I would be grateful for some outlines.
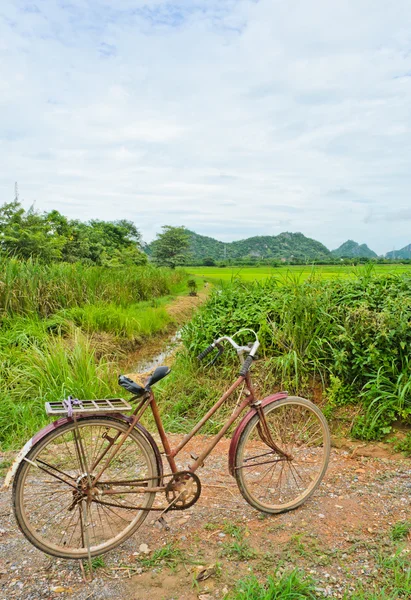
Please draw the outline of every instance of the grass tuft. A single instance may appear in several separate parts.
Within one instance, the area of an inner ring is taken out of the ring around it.
[[[290,572],[281,574],[278,572],[267,578],[266,582],[261,583],[254,575],[238,581],[234,591],[228,596],[229,600],[314,600],[319,598],[315,591],[315,586],[313,581],[298,570],[295,570]]]

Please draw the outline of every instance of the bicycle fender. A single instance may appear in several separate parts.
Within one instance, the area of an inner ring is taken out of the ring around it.
[[[252,418],[257,412],[255,408],[251,408],[250,410],[244,417],[240,422],[234,432],[231,441],[229,451],[229,471],[230,475],[234,476],[235,461],[235,457],[239,440],[245,428]],[[288,392],[279,392],[264,398],[261,402],[261,406],[264,407],[273,402],[275,402],[288,397]]]
[[[68,417],[63,417],[49,424],[35,434],[23,447],[17,455],[12,465],[7,473],[2,487],[0,491],[5,491],[9,488],[18,469],[21,463],[28,454],[34,445],[55,429],[74,420]],[[159,449],[151,434],[138,422],[135,426],[146,438],[150,444],[155,454],[159,476],[162,477],[163,473],[163,465]],[[102,413],[98,416],[106,416],[112,419],[120,420],[130,424],[133,418],[120,413]],[[78,420],[91,416],[79,414],[77,417]]]

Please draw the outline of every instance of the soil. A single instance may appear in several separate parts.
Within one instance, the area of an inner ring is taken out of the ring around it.
[[[326,597],[340,598],[360,580],[372,586],[380,576],[378,557],[381,553],[391,553],[395,551],[390,535],[393,524],[409,519],[409,494],[411,486],[411,463],[408,459],[380,455],[383,449],[375,445],[353,448],[333,448],[328,471],[318,491],[303,506],[292,512],[274,516],[264,516],[248,506],[240,494],[227,468],[228,439],[223,439],[198,473],[202,483],[202,494],[196,505],[186,511],[175,511],[167,515],[170,532],[162,529],[151,516],[134,536],[120,547],[103,557],[100,566],[96,565],[93,583],[84,583],[78,562],[49,558],[30,545],[18,530],[12,512],[10,491],[0,493],[0,600],[19,598],[29,600],[63,598],[74,598],[81,600],[113,598],[127,600],[145,598],[152,600],[210,600],[224,597],[239,578],[253,572],[262,577],[274,572],[279,564],[283,569],[302,568],[319,581],[319,592]],[[180,469],[188,466],[190,452],[199,453],[208,440],[205,436],[197,436],[181,454]],[[168,550],[170,565],[155,559],[159,549]],[[212,576],[202,581],[195,580],[201,571],[211,567]],[[153,557],[151,566],[141,566],[140,558]],[[148,545],[148,555],[140,552],[141,543]],[[181,437],[172,434],[171,439],[175,444]],[[406,539],[403,550],[410,550],[410,544]]]

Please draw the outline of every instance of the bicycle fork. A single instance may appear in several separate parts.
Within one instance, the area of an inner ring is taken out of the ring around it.
[[[275,452],[285,459],[289,461],[293,459],[292,455],[291,455],[280,448],[275,442],[272,436],[266,420],[265,414],[260,402],[253,404],[259,416],[259,421],[257,425],[257,430],[260,437],[263,442]]]

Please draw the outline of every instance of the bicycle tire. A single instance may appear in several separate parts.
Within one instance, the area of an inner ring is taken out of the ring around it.
[[[89,536],[90,556],[96,556],[108,552],[126,540],[142,525],[155,499],[155,493],[127,493],[109,495],[109,505],[98,495],[89,505],[87,517],[89,527],[84,529],[80,503],[71,508],[77,493],[72,485],[80,486],[86,477],[76,456],[74,433],[76,429],[75,423],[71,421],[58,427],[36,443],[20,465],[14,480],[12,497],[15,516],[20,529],[30,542],[45,553],[65,559],[85,559],[89,555],[84,535],[86,529]],[[156,455],[150,442],[139,429],[134,428],[116,456],[111,462],[97,486],[105,490],[110,490],[108,477],[112,476],[111,489],[115,492],[114,486],[130,478],[148,478],[147,488],[158,485],[160,476]],[[115,434],[126,432],[128,424],[113,418],[100,416],[91,416],[78,420],[78,428],[89,464],[95,462]],[[133,510],[128,507],[137,500],[135,507],[143,507],[147,510]],[[63,483],[57,478],[62,472],[69,484]],[[36,464],[48,469],[48,474],[38,468]],[[122,477],[115,482],[116,473]],[[99,471],[98,465],[91,477]],[[78,517],[72,517],[78,511]]]
[[[273,439],[278,446],[294,457],[291,461],[283,458],[264,442],[258,432],[259,417],[258,413],[249,421],[241,435],[236,450],[234,464],[234,473],[240,492],[249,504],[261,512],[275,514],[295,509],[302,504],[313,494],[320,484],[328,465],[330,453],[330,435],[327,422],[320,409],[309,400],[298,397],[288,397],[278,401],[274,401],[263,408],[266,421]],[[291,436],[292,429],[298,432]]]

